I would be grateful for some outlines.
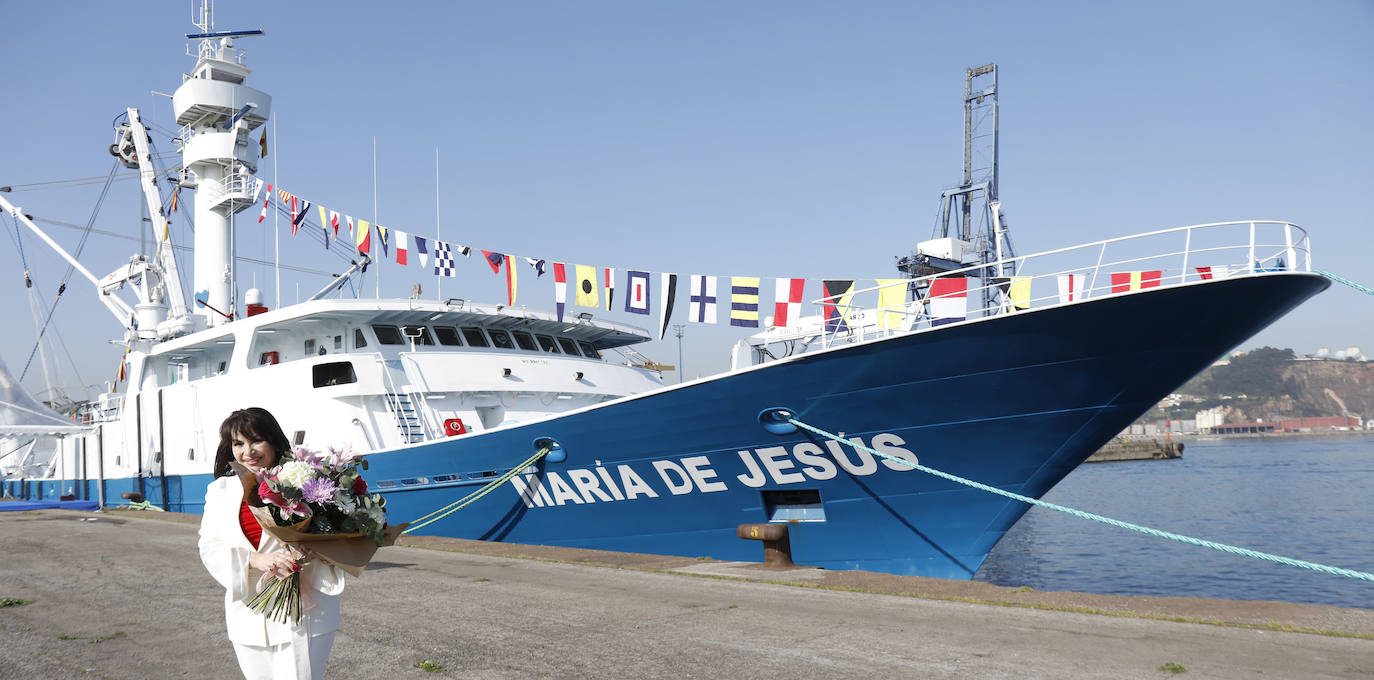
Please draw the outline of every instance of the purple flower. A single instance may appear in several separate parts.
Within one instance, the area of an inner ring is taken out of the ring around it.
[[[334,495],[339,489],[333,480],[322,477],[316,477],[305,482],[301,490],[305,501],[317,504],[332,504]]]

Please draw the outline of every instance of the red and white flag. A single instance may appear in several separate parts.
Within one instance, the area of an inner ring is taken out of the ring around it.
[[[773,322],[774,327],[782,328],[799,320],[805,284],[805,279],[799,278],[777,278],[775,282],[775,310]]]
[[[555,284],[555,295],[556,309],[558,321],[562,322],[566,303],[567,291],[567,280],[565,263],[555,262],[553,264]]]
[[[967,309],[967,294],[968,278],[939,278],[932,281],[929,294],[931,325],[936,326],[965,320]]]
[[[1058,291],[1058,295],[1060,303],[1064,303],[1083,299],[1087,296],[1084,288],[1086,284],[1086,276],[1078,274],[1067,274],[1057,276]]]
[[[272,185],[268,183],[267,190],[267,194],[257,223],[261,223],[264,221],[267,214],[268,206],[271,200],[272,194]]]
[[[330,224],[332,227],[335,237],[337,238],[339,230],[339,213],[330,209],[329,214]]]
[[[1199,277],[1203,280],[1224,279],[1228,277],[1231,272],[1231,267],[1228,265],[1221,265],[1217,266],[1212,266],[1196,267]]]
[[[1111,293],[1117,293],[1126,292],[1160,286],[1163,271],[1157,270],[1147,271],[1116,272],[1111,274]]]
[[[397,264],[403,265],[407,265],[408,249],[408,236],[406,232],[398,229],[393,229],[395,242],[396,258]]]

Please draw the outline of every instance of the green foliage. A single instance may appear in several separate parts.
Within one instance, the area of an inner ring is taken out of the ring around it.
[[[427,672],[438,672],[444,670],[440,664],[427,660],[422,661],[418,661],[413,664],[413,668],[418,668]]]
[[[23,606],[24,605],[30,604],[35,601],[31,599],[9,598],[2,598],[0,601],[0,608],[7,607]]]
[[[1186,672],[1186,669],[1180,664],[1170,661],[1158,667],[1158,670],[1165,672],[1177,674]]]
[[[1291,349],[1278,349],[1266,346],[1251,351],[1241,356],[1233,358],[1228,365],[1214,367],[1204,375],[1209,378],[1204,385],[1207,392],[1198,396],[1214,397],[1244,395],[1250,398],[1274,398],[1291,394],[1296,386],[1282,378],[1282,374],[1296,357]]]

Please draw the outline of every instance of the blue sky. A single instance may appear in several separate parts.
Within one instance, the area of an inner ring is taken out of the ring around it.
[[[434,232],[438,149],[438,198],[444,239],[549,260],[690,274],[869,278],[894,276],[893,259],[930,236],[938,195],[961,176],[963,70],[990,61],[1000,65],[1002,198],[1022,254],[1161,228],[1233,219],[1290,219],[1312,232],[1315,266],[1372,284],[1367,210],[1374,142],[1364,126],[1374,115],[1367,75],[1374,67],[1374,6],[1367,2],[941,3],[889,2],[272,3],[219,1],[216,28],[264,28],[268,36],[242,40],[254,86],[274,95],[276,183],[331,208],[368,217],[373,211],[372,144],[376,137],[378,217],[383,224],[416,233]],[[128,105],[171,130],[170,101],[151,92],[172,92],[189,69],[190,3],[149,3],[130,13],[97,2],[8,4],[1,53],[7,68],[0,186],[102,175],[110,169],[111,120]],[[73,389],[112,377],[120,349],[105,343],[119,330],[78,276],[55,312],[54,380]],[[1289,346],[1302,352],[1355,345],[1374,351],[1369,297],[1334,287],[1247,344]],[[35,331],[12,229],[7,219],[0,310],[13,322],[0,343],[0,356],[18,373],[33,347]],[[85,224],[100,186],[8,194],[35,216]],[[689,325],[684,349],[688,376],[724,370],[736,332]],[[140,199],[134,182],[117,182],[95,226],[136,236]],[[500,302],[504,286],[474,259],[444,284],[443,296]],[[26,232],[21,236],[45,312],[67,267]],[[96,235],[81,259],[99,277],[125,261],[138,243]],[[314,243],[284,236],[283,261],[320,271],[339,271],[341,260]],[[434,277],[389,263],[380,267],[383,296],[406,296],[417,281],[434,295]],[[272,236],[243,213],[239,255],[271,259]],[[552,281],[521,273],[521,305],[551,307]],[[318,275],[283,275],[282,301],[307,296],[326,281]],[[274,304],[270,270],[240,266],[241,288],[257,282]],[[643,348],[653,359],[678,363],[672,337]],[[49,226],[52,236],[73,249],[80,232]],[[33,392],[46,389],[36,363],[23,383]],[[647,326],[655,321],[611,312],[605,317]],[[1167,322],[1185,331],[1191,310],[1181,310]],[[174,148],[164,133],[153,140],[164,151]]]

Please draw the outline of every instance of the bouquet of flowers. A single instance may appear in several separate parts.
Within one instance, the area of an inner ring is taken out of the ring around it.
[[[235,463],[235,468],[244,487],[245,498],[263,530],[286,545],[298,562],[318,558],[323,562],[338,566],[358,577],[379,547],[392,544],[406,525],[387,526],[385,514],[385,499],[378,494],[368,494],[367,484],[359,474],[359,455],[350,448],[329,448],[321,453],[297,446],[274,467],[255,473]],[[302,614],[300,574],[298,570],[286,578],[272,579],[266,574],[260,581],[260,591],[248,605],[274,620],[298,622]]]

